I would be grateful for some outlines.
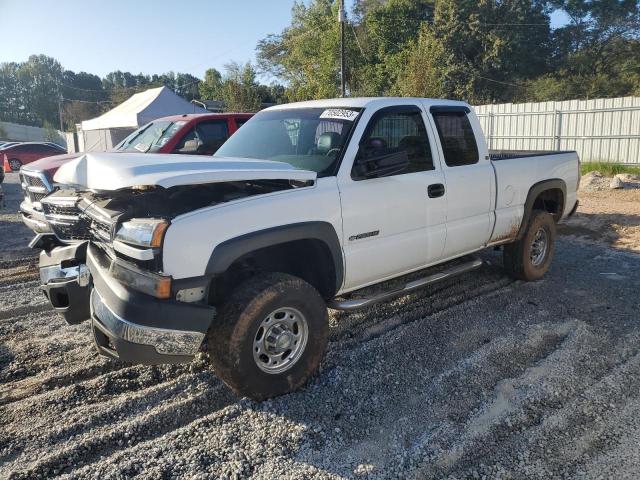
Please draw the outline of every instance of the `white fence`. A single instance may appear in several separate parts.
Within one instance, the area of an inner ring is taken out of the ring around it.
[[[616,163],[640,163],[640,97],[621,97],[619,98],[514,104],[481,105],[475,108],[486,136],[490,149],[511,150],[576,150],[582,161],[598,161]]]
[[[17,141],[34,141],[39,142],[48,141],[52,141],[62,146],[66,146],[66,135],[62,132],[55,130],[48,131],[44,128],[29,126],[7,122],[0,122],[0,140]]]

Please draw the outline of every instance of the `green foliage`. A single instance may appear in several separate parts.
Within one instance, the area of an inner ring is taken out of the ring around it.
[[[279,35],[271,35],[259,42],[257,49],[258,66],[264,71],[282,79],[288,86],[287,96],[289,100],[300,100],[310,98],[326,98],[339,96],[339,27],[337,22],[338,8],[332,0],[314,0],[308,7],[303,3],[295,3],[292,9],[292,24]]]
[[[593,171],[597,171],[609,177],[622,173],[626,173],[640,175],[640,167],[623,164],[619,164],[603,162],[586,162],[581,164],[581,175],[584,175],[589,172]]]
[[[213,68],[206,70],[204,80],[199,85],[200,98],[204,100],[217,100],[221,98],[222,74],[217,70]]]
[[[382,95],[435,96],[464,99],[476,104],[509,101],[532,101],[636,95],[640,92],[639,2],[627,0],[357,0],[346,31],[347,76],[348,90],[351,95]],[[277,35],[269,35],[257,45],[259,69],[285,81],[289,100],[297,100],[337,96],[339,83],[339,25],[337,21],[337,0],[313,0],[293,6],[291,25]],[[550,14],[555,10],[564,11],[570,20],[568,24],[554,30],[550,26]]]
[[[285,101],[285,88],[279,84],[261,85],[256,82],[256,73],[251,65],[230,64],[224,78],[215,68],[206,71],[204,82],[189,73],[171,72],[149,75],[118,71],[111,72],[102,79],[90,73],[65,70],[55,59],[42,55],[32,55],[26,62],[20,63],[9,62],[0,64],[0,120],[36,126],[59,125],[61,114],[65,130],[75,131],[75,124],[101,114],[126,100],[136,93],[164,85],[186,99],[225,99],[230,109],[241,111],[255,111],[260,108],[260,102],[279,103]]]
[[[233,112],[254,112],[260,110],[260,98],[258,94],[258,85],[256,81],[256,73],[252,66],[248,63],[243,65],[233,62],[225,65],[225,74],[219,89],[220,99],[224,101],[226,111]]]

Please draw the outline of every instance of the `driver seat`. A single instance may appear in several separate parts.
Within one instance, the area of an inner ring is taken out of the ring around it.
[[[317,141],[316,148],[316,153],[319,155],[326,155],[330,151],[335,148],[339,148],[341,143],[341,135],[336,132],[325,132],[319,136]]]

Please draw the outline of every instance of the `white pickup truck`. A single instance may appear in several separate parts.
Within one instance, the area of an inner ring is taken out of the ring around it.
[[[120,154],[86,154],[60,167],[54,181],[74,188],[59,190],[41,202],[54,233],[37,236],[32,245],[44,248],[40,260],[42,287],[52,304],[71,324],[90,318],[98,351],[129,363],[189,362],[199,350],[206,349],[215,372],[238,394],[261,399],[293,391],[314,374],[323,356],[328,339],[328,308],[354,310],[480,266],[483,262],[469,255],[488,247],[503,246],[505,271],[519,280],[538,280],[548,269],[554,252],[555,224],[576,211],[580,163],[575,152],[489,152],[474,110],[463,102],[417,98],[346,98],[288,104],[269,108],[254,116],[211,157]],[[380,283],[376,293],[365,295],[359,289]],[[393,278],[394,288],[383,287]]]

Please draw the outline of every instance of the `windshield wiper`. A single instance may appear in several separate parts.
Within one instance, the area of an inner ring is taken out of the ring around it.
[[[149,143],[149,147],[145,150],[145,153],[149,151],[154,144],[161,138],[162,138],[164,134],[173,124],[174,123],[169,123],[160,133],[153,141]]]

